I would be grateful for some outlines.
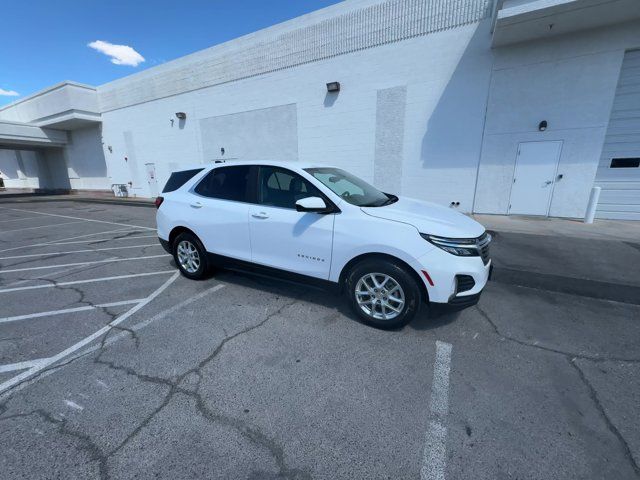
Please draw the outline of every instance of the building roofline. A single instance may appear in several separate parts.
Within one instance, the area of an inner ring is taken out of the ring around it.
[[[63,87],[68,85],[93,91],[96,91],[96,87],[89,85],[80,83],[74,81],[66,80],[61,82],[60,82],[29,95],[8,104],[0,107],[0,111],[2,111],[16,106],[26,101],[31,100],[35,98],[43,95],[52,91]]]
[[[152,75],[160,71],[178,66],[183,62],[188,62],[199,56],[214,52],[219,53],[238,48],[242,48],[249,44],[271,39],[273,35],[277,35],[325,20],[339,14],[347,13],[352,10],[384,2],[386,0],[342,0],[337,3],[249,33],[196,51],[176,58],[155,66],[113,80],[98,86],[98,89],[114,86],[121,82],[126,82],[133,78],[143,78],[148,75]]]

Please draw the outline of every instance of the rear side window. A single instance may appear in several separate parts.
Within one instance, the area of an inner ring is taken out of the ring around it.
[[[162,192],[163,193],[173,192],[181,187],[198,173],[204,169],[202,168],[198,169],[195,169],[176,172],[173,172],[169,178]]]
[[[214,169],[207,175],[201,181],[194,190],[198,194],[206,197],[243,202],[248,202],[248,189],[251,166],[243,165],[244,166],[221,167]]]

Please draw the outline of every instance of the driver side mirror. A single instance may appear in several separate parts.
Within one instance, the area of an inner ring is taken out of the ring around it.
[[[306,197],[295,202],[297,212],[300,212],[329,213],[329,209],[327,205],[323,199],[319,197]]]

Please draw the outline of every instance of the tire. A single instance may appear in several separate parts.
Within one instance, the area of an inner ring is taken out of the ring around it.
[[[353,267],[346,278],[345,284],[349,302],[356,315],[366,324],[382,329],[395,329],[403,327],[411,321],[420,307],[421,297],[419,288],[414,278],[402,265],[391,260],[379,259],[363,260]]]
[[[189,232],[185,232],[178,235],[174,241],[172,247],[175,262],[183,276],[195,280],[200,280],[206,278],[209,273],[209,265],[206,250],[198,238]]]

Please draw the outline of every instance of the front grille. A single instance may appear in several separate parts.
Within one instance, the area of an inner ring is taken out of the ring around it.
[[[486,232],[476,239],[478,250],[481,257],[484,265],[488,265],[490,258],[489,247],[491,240],[491,236]]]
[[[472,276],[466,275],[456,275],[456,285],[457,283],[456,293],[459,293],[471,290],[475,286],[475,282]]]

